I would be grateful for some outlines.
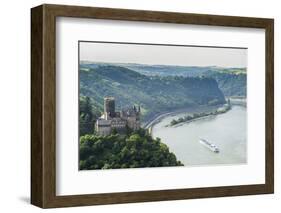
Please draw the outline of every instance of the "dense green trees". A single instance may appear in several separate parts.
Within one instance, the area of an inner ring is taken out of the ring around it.
[[[90,98],[86,96],[80,96],[79,103],[79,127],[80,135],[91,134],[94,132],[94,125],[96,120],[100,115],[101,114],[100,111],[96,110],[93,109],[92,102]]]
[[[133,132],[127,135],[122,135],[114,134],[107,136],[87,135],[80,137],[80,170],[102,169],[133,168],[154,167],[173,166],[182,166],[183,164],[177,160],[175,155],[169,151],[169,148],[158,139],[160,138],[154,139],[142,129],[136,132]]]

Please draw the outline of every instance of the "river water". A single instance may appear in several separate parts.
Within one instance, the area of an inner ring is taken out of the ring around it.
[[[152,136],[161,138],[162,142],[168,145],[169,148],[185,166],[190,166],[226,164],[242,164],[247,162],[247,120],[246,107],[240,106],[232,106],[232,109],[225,113],[200,119],[192,122],[182,124],[172,127],[166,127],[172,119],[176,119],[185,115],[186,114],[180,114],[163,118],[160,122],[154,125],[152,129]],[[220,150],[220,153],[214,153],[206,147],[199,143],[199,138],[205,139],[217,145]]]

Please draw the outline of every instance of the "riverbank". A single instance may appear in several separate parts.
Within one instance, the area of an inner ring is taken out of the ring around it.
[[[230,101],[232,105],[237,105],[247,107],[247,101],[246,97],[228,97],[228,98]]]
[[[216,110],[224,105],[220,104],[220,105],[208,106],[196,106],[188,107],[172,111],[168,112],[165,112],[157,114],[151,118],[148,122],[145,122],[142,126],[142,128],[149,129],[153,128],[154,125],[160,122],[167,117],[171,116],[175,116],[181,114],[189,114],[191,115],[195,113],[207,113]],[[247,100],[244,98],[238,97],[240,98],[232,97],[228,97],[229,100],[231,105],[237,105],[245,107],[247,107]],[[207,116],[211,116],[213,115],[209,115]],[[194,121],[196,120],[191,120]]]
[[[173,119],[168,126],[167,124],[166,127],[171,126],[175,126],[182,123],[191,122],[199,119],[206,118],[210,116],[213,116],[225,113],[231,109],[231,104],[229,99],[228,102],[222,106],[218,108],[217,109],[212,111],[199,113],[189,114],[184,116],[177,119]]]
[[[212,110],[214,110],[222,106],[221,103],[220,105],[208,106],[192,106],[176,110],[168,112],[164,112],[155,116],[149,121],[142,125],[142,128],[146,128],[147,129],[151,128],[156,124],[160,122],[160,121],[166,117],[170,116],[174,116],[179,114],[194,113],[199,113],[208,112]]]

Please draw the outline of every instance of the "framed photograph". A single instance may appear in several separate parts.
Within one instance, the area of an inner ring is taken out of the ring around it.
[[[171,200],[273,193],[274,187],[274,19],[192,14],[58,5],[42,5],[31,9],[31,108],[32,112],[31,153],[31,203],[42,208]]]

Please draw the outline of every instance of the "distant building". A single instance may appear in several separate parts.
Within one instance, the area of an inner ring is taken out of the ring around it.
[[[105,97],[104,100],[104,111],[103,115],[99,118],[98,118],[96,122],[95,129],[98,135],[102,135],[105,136],[111,134],[113,130],[116,130],[118,133],[123,134],[126,132],[127,128],[129,128],[133,130],[138,130],[140,127],[140,106],[136,107],[137,106],[129,107],[131,108],[122,109],[118,112],[115,111],[115,101],[114,97]]]

